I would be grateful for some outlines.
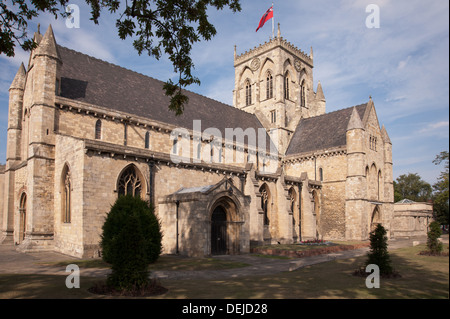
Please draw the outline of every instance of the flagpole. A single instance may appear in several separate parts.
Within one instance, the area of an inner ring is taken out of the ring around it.
[[[272,1],[272,11],[273,15],[272,20],[272,36],[273,40],[275,38],[274,35],[274,18],[275,14],[274,16],[273,5],[274,5]]]

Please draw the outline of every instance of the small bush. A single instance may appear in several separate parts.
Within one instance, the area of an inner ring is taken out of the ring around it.
[[[368,258],[366,262],[366,266],[370,264],[374,264],[378,266],[380,270],[380,275],[389,275],[393,273],[393,269],[391,265],[390,257],[387,246],[388,246],[387,241],[386,231],[384,227],[380,224],[378,224],[375,230],[370,233],[370,251],[368,254]]]
[[[125,290],[134,290],[142,288],[148,284],[148,264],[156,261],[161,252],[161,242],[162,236],[160,230],[160,224],[153,212],[152,208],[144,201],[138,197],[128,196],[120,196],[112,207],[104,223],[101,243],[103,260],[112,265],[112,272],[108,278],[108,285],[116,289]]]
[[[427,245],[428,249],[431,254],[439,254],[443,251],[443,246],[441,242],[439,242],[438,238],[442,235],[442,231],[439,223],[435,221],[432,221],[429,226],[429,230],[427,234]]]

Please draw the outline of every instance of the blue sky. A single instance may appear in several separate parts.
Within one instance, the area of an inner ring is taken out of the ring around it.
[[[385,125],[393,144],[394,179],[402,174],[417,173],[426,181],[433,185],[443,168],[432,163],[435,156],[449,147],[449,2],[445,0],[424,1],[420,0],[340,0],[322,0],[312,1],[284,0],[274,2],[274,13],[275,25],[281,23],[281,36],[308,54],[313,46],[314,56],[314,77],[315,89],[320,79],[326,98],[327,113],[333,111],[367,102],[371,95],[374,101],[380,125]],[[238,55],[269,40],[272,32],[270,22],[256,33],[256,29],[262,15],[271,5],[273,1],[247,0],[242,2],[242,11],[234,14],[227,8],[221,11],[209,10],[209,16],[217,31],[217,35],[210,41],[196,44],[193,49],[194,73],[202,82],[200,86],[191,86],[190,90],[231,105],[234,85],[233,51],[236,44]],[[43,14],[29,23],[30,34],[37,30],[37,24],[41,23],[41,34],[52,24],[57,42],[64,46],[164,81],[174,76],[173,68],[165,57],[158,61],[146,55],[139,56],[132,47],[131,40],[122,41],[118,38],[114,17],[105,11],[100,18],[100,24],[96,25],[89,21],[90,11],[83,1],[72,0],[80,7],[80,29],[67,28],[62,18],[54,19],[51,15]],[[17,49],[15,58],[0,57],[0,163],[5,163],[8,108],[8,89],[21,62],[28,64],[28,53]],[[366,19],[371,13],[365,12],[368,4],[376,4],[380,9],[380,28],[367,28]]]

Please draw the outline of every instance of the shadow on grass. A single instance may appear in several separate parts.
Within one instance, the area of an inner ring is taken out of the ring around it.
[[[80,288],[74,288],[70,289],[65,286],[66,276],[57,275],[27,274],[2,274],[0,277],[0,299],[72,299],[95,298],[97,297],[86,290],[99,280],[96,278],[80,277]]]
[[[448,298],[449,289],[448,258],[442,257],[418,256],[420,249],[414,247],[391,252],[391,256],[394,268],[400,272],[402,278],[380,279],[380,288],[367,289],[364,278],[353,276],[352,272],[364,264],[367,256],[343,260],[336,260],[302,268],[292,272],[286,272],[271,276],[258,276],[227,280],[191,281],[162,281],[169,290],[166,298],[213,298],[272,299],[276,298],[285,299],[318,299],[322,298],[345,299],[391,299],[424,298],[428,299],[441,298]]]
[[[380,299],[387,298],[392,299],[443,298],[447,299],[449,295],[449,257],[422,256],[417,254],[424,248],[417,246],[391,251],[392,266],[401,273],[401,278],[380,280],[380,288],[367,289],[364,278],[352,276],[352,272],[364,264],[366,257],[330,261],[302,268],[295,271],[259,276],[251,276],[229,279],[199,280],[161,280],[161,285],[170,290],[165,294],[151,299],[161,299],[191,298],[196,299],[223,299],[227,298],[236,299],[331,299],[367,299],[371,298]],[[17,298],[69,298],[73,299],[92,298],[111,298],[91,294],[87,291],[100,278],[81,277],[80,281],[81,289],[68,289],[65,285],[66,276],[38,275],[23,275],[9,274],[0,276],[0,298],[6,299]]]

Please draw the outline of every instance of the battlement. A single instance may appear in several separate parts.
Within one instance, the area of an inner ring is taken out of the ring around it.
[[[282,37],[275,37],[275,38],[256,47],[239,55],[236,54],[236,47],[235,50],[234,65],[235,67],[249,60],[255,56],[274,49],[275,48],[280,47],[286,50],[306,63],[312,67],[313,67],[313,63],[312,48],[310,55],[307,54],[286,40]]]

